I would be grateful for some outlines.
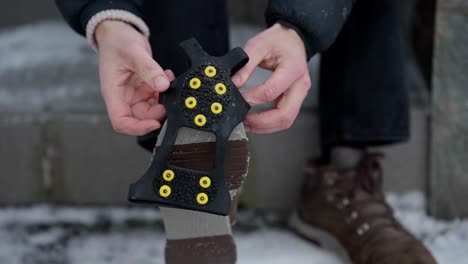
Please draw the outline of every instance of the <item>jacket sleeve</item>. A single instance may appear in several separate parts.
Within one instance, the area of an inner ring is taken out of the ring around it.
[[[270,26],[276,23],[281,23],[296,30],[303,40],[307,50],[308,58],[319,52],[326,50],[334,41],[338,35],[351,11],[353,4],[355,0],[269,0],[268,6],[265,13],[266,23]]]
[[[143,0],[55,0],[56,3],[60,11],[69,25],[77,32],[82,35],[85,35],[87,24],[92,17],[101,11],[110,10],[121,10],[129,12],[141,18],[142,14],[141,9],[143,4]]]

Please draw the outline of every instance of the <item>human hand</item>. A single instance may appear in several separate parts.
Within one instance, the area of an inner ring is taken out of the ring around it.
[[[275,108],[261,112],[249,112],[244,122],[246,128],[253,133],[271,133],[289,128],[293,123],[298,114],[304,99],[311,85],[307,64],[307,56],[303,41],[295,30],[276,24],[257,35],[248,41],[244,48],[250,59],[247,65],[234,75],[232,79],[236,86],[241,88],[245,85],[257,66],[272,71],[272,75],[261,84],[244,93],[244,97],[249,104],[253,106],[275,101]]]
[[[147,39],[131,25],[124,22],[112,20],[107,20],[100,23],[95,32],[95,36],[98,47],[99,59],[99,69],[101,85],[101,90],[113,128],[118,132],[134,135],[143,135],[161,127],[161,121],[166,115],[165,108],[158,101],[160,93],[168,89],[170,85],[170,81],[174,79],[174,74],[169,70],[164,71],[152,57],[151,48]]]

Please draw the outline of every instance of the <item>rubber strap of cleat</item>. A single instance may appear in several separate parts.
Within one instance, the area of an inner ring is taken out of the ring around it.
[[[190,62],[190,68],[175,79],[168,90],[161,95],[161,102],[167,109],[167,129],[160,147],[154,152],[152,161],[146,173],[135,183],[130,186],[128,198],[130,202],[139,202],[154,203],[164,206],[200,211],[221,215],[229,215],[231,199],[228,188],[225,182],[224,166],[228,140],[233,129],[244,120],[246,115],[250,108],[235,85],[231,82],[231,77],[248,62],[248,55],[240,48],[235,48],[223,57],[214,57],[209,55],[204,51],[196,40],[192,38],[181,43],[180,44]],[[214,166],[211,171],[198,171],[170,165],[168,162],[176,140],[178,131],[181,126],[214,133],[216,137]]]

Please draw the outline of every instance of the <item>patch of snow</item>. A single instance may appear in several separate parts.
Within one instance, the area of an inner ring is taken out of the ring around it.
[[[44,87],[22,87],[18,90],[4,89],[0,86],[0,105],[6,109],[16,109],[20,108],[27,109],[42,109],[47,106],[52,107],[49,103],[58,102],[71,102],[74,100],[81,99],[85,105],[86,103],[85,99],[91,94],[95,94],[99,96],[99,89],[96,83],[91,82],[81,81],[82,82],[63,85],[55,85],[49,87],[47,83]],[[90,94],[89,89],[95,87],[95,91]],[[87,84],[89,88],[82,88],[86,86]]]
[[[249,234],[240,234],[236,236],[239,263],[254,264],[283,264],[287,263],[302,264],[310,263],[333,264],[342,264],[340,258],[333,254],[299,238],[294,234],[285,230],[275,229],[265,229]]]
[[[27,246],[22,243],[21,238],[17,235],[19,234],[10,230],[6,230],[0,229],[0,263],[11,264],[22,264],[22,261],[21,261],[27,250]]]
[[[39,205],[31,207],[7,208],[0,209],[0,263],[16,264],[53,263],[87,264],[146,263],[163,263],[163,253],[165,240],[159,212],[152,208],[84,208]],[[429,218],[425,212],[425,200],[422,192],[411,192],[403,195],[389,194],[387,198],[395,210],[396,215],[409,230],[422,239],[441,264],[465,264],[468,260],[468,220],[443,221]],[[298,237],[287,230],[265,225],[260,226],[248,232],[237,232],[235,236],[238,249],[239,264],[280,264],[287,263],[304,264],[308,263],[337,264],[341,263],[338,257]],[[131,226],[132,221],[146,222],[150,225]],[[103,223],[110,223],[111,227],[97,228]]]
[[[387,198],[389,202],[395,210],[395,215],[408,230],[423,240],[426,246],[433,252],[435,257],[439,263],[468,263],[468,220],[458,220],[448,221],[438,220],[427,216],[426,209],[426,202],[423,193],[414,191],[403,195],[389,194]]]
[[[42,224],[51,225],[62,223],[74,223],[89,226],[93,225],[105,218],[115,224],[121,224],[136,219],[140,221],[154,221],[160,219],[159,211],[149,208],[122,208],[118,207],[102,208],[85,208],[63,207],[58,207],[47,205],[38,205],[31,207],[25,207],[15,208],[13,207],[0,209],[0,229],[13,224],[26,226]]]
[[[0,72],[8,70],[38,67],[51,64],[57,65],[72,64],[78,64],[88,60],[90,56],[81,56],[84,54],[92,54],[92,51],[85,39],[74,32],[66,25],[62,22],[54,22],[50,21],[17,27],[10,30],[2,31],[0,35],[0,53],[2,58],[0,61]]]
[[[0,112],[25,112],[36,113],[58,108],[67,110],[76,109],[102,109],[99,90],[97,63],[97,56],[85,39],[73,32],[64,22],[50,21],[21,26],[0,32],[0,92]]]
[[[53,243],[62,237],[65,233],[65,231],[61,228],[56,227],[46,231],[34,233],[28,236],[28,241],[30,244],[35,246],[48,245]]]
[[[71,264],[78,264],[122,263],[123,264],[129,263],[148,264],[163,264],[165,239],[163,233],[150,230],[136,230],[129,232],[116,232],[108,234],[94,235],[75,239],[70,242],[67,252]]]

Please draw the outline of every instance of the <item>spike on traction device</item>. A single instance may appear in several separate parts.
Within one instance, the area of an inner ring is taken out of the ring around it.
[[[135,183],[130,185],[128,198],[130,202],[154,203],[162,206],[193,210],[221,215],[229,215],[231,200],[229,191],[225,181],[224,168],[226,156],[228,139],[233,129],[243,121],[250,107],[231,80],[231,76],[244,66],[248,61],[248,55],[240,48],[235,48],[222,57],[214,57],[207,54],[194,38],[179,43],[191,63],[190,68],[175,79],[168,90],[161,95],[161,102],[167,110],[167,129],[161,145],[154,153],[152,161],[146,173]],[[177,137],[177,133],[181,126],[214,133],[216,137],[214,165],[211,171],[199,171],[170,165],[169,160]]]

